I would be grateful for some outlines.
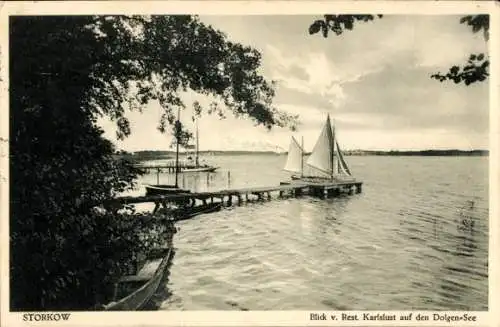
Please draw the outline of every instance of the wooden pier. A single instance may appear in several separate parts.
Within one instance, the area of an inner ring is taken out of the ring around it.
[[[161,165],[134,165],[134,167],[142,170],[149,171],[155,171],[158,173],[162,172],[175,173],[176,169],[176,168],[175,164],[165,164]],[[181,172],[186,169],[192,169],[197,167],[193,164],[190,164],[179,162],[179,172]]]
[[[291,182],[282,182],[281,185],[268,187],[254,187],[234,189],[229,189],[206,192],[181,193],[164,195],[155,195],[132,197],[122,197],[116,198],[113,202],[120,204],[155,203],[155,211],[162,207],[167,208],[172,203],[185,205],[191,207],[198,205],[205,205],[208,203],[222,203],[223,205],[230,206],[236,204],[240,205],[245,202],[254,201],[272,200],[274,194],[278,199],[288,195],[291,196],[310,195],[324,198],[346,194],[362,193],[362,182],[356,181],[309,183],[293,181]]]

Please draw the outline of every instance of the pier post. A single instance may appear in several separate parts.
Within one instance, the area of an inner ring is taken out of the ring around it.
[[[228,182],[227,183],[229,189],[231,184],[231,179],[230,172],[228,169],[227,180]]]
[[[159,202],[155,202],[155,206],[152,212],[153,214],[157,212],[160,207],[160,203]]]
[[[230,195],[232,194],[228,195],[228,200],[227,204],[228,206],[232,206],[232,195]]]
[[[159,185],[159,178],[160,172],[160,168],[157,168],[157,185]]]
[[[362,191],[362,185],[361,184],[357,184],[356,187],[356,189],[357,193],[361,193]]]

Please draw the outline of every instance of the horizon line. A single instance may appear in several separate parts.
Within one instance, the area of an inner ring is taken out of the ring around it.
[[[341,152],[350,152],[354,151],[367,152],[412,152],[435,151],[459,151],[463,152],[482,151],[489,151],[489,149],[481,148],[464,149],[456,148],[446,148],[440,149],[425,148],[421,149],[345,149]],[[286,153],[289,151],[280,151],[270,150],[236,149],[221,150],[217,149],[209,149],[205,150],[199,150],[199,152],[261,152],[282,153]],[[122,151],[131,153],[140,152],[170,152],[174,153],[177,151],[173,150],[144,149],[140,150],[128,150],[118,149],[117,152]],[[184,153],[187,152],[195,152],[189,149],[190,150],[180,150],[178,151]],[[308,153],[312,151],[304,151]]]

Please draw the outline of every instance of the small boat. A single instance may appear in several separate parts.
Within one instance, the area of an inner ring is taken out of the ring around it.
[[[199,139],[198,122],[196,122],[196,140],[195,151],[194,164],[189,166],[182,169],[181,172],[213,172],[219,168],[220,167],[213,166],[206,164],[200,164],[199,159]]]
[[[180,141],[179,143],[180,128],[176,135],[177,139],[176,144],[176,153],[174,169],[175,173],[175,185],[163,185],[159,184],[159,169],[157,176],[157,185],[145,185],[146,191],[146,195],[154,195],[177,194],[188,193],[191,191],[182,189],[178,187],[178,181],[179,173],[188,172],[211,172],[215,171],[219,167],[210,166],[206,164],[201,165],[199,162],[199,154],[198,131],[198,125],[196,128],[196,154],[194,163],[188,162],[179,162],[179,151]],[[180,111],[179,109],[177,122],[180,127]]]
[[[219,168],[207,165],[199,165],[191,168],[191,167],[183,169],[182,172],[213,172]]]
[[[149,255],[146,261],[136,274],[122,277],[115,285],[115,289],[112,301],[102,307],[106,311],[130,311],[142,309],[148,302],[158,289],[160,284],[164,278],[166,271],[174,255],[174,248],[165,248],[163,249],[158,249]]]
[[[311,175],[304,175],[304,158],[305,152],[303,149],[303,145],[299,145],[295,138],[292,137],[284,170],[301,175],[291,175],[292,181],[298,181],[310,183],[318,183],[335,181],[342,182],[350,182],[355,181],[340,149],[338,141],[336,137],[335,130],[332,126],[328,114],[326,122],[320,135],[306,163],[308,169]]]
[[[190,193],[191,191],[186,189],[182,189],[174,185],[160,184],[156,185],[145,185],[146,191],[146,195],[158,195],[177,194]]]
[[[190,219],[202,214],[205,214],[220,211],[222,207],[222,203],[209,203],[203,205],[191,207],[186,207],[174,209],[170,211],[170,215],[172,215],[174,221],[180,221]]]

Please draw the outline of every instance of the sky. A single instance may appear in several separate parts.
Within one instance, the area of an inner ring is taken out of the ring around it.
[[[263,127],[256,127],[253,121],[233,117],[230,112],[223,121],[216,116],[204,116],[199,120],[200,150],[287,150],[292,135],[300,140],[303,136],[305,149],[310,152],[329,113],[334,122],[338,139],[343,149],[392,150],[445,149],[449,148],[468,149],[488,148],[489,103],[488,82],[466,86],[439,82],[430,78],[431,73],[447,71],[449,67],[465,63],[470,53],[487,52],[487,45],[481,33],[475,34],[466,26],[459,23],[460,16],[424,16],[402,15],[385,16],[372,22],[356,24],[352,31],[347,31],[339,36],[332,34],[327,38],[308,34],[308,27],[316,19],[323,18],[320,14],[316,16],[295,16],[291,15],[273,16],[200,16],[202,21],[224,32],[230,40],[254,47],[262,53],[261,73],[268,79],[277,81],[276,95],[273,103],[278,109],[299,115],[300,126],[297,132],[275,127],[270,131]],[[98,123],[105,129],[105,136],[113,141],[119,149],[130,151],[147,150],[168,150],[171,139],[170,135],[162,134],[156,129],[160,115],[160,107],[152,102],[142,113],[132,112],[127,115],[131,123],[132,135],[123,141],[117,141],[115,134],[116,128],[113,122],[102,120]],[[187,98],[207,102],[203,95],[187,94]],[[183,112],[181,116],[189,117],[189,112]]]

